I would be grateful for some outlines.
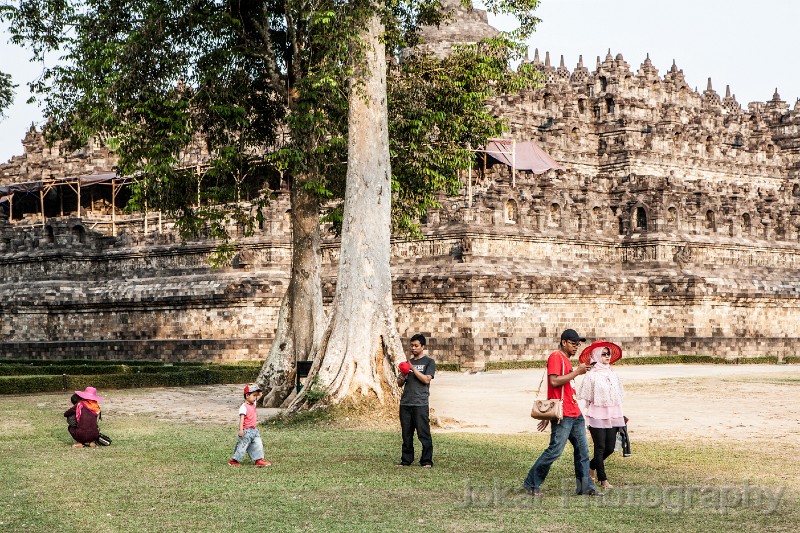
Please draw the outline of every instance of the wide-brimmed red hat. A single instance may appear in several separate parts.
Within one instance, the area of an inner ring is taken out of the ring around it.
[[[622,358],[622,349],[618,345],[606,340],[596,340],[585,348],[582,351],[579,358],[579,362],[583,364],[590,364],[592,357],[592,352],[596,349],[602,347],[606,347],[610,350],[611,358],[610,363],[612,364]]]
[[[95,387],[87,386],[84,391],[75,391],[75,395],[76,394],[83,399],[88,400],[98,401],[102,401],[105,399],[97,395],[97,391]]]

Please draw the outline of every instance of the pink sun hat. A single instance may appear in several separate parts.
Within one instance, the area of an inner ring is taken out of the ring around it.
[[[83,399],[88,400],[98,401],[102,401],[105,399],[97,395],[97,391],[95,387],[87,386],[84,391],[75,391],[75,395],[76,394]]]

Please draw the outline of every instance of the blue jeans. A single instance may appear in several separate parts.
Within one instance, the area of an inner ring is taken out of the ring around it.
[[[589,477],[589,452],[584,417],[580,414],[577,418],[569,417],[564,417],[560,423],[551,422],[551,436],[549,446],[540,456],[530,470],[524,482],[526,488],[539,490],[548,474],[552,464],[561,456],[567,441],[572,444],[574,452],[574,463],[576,483],[576,494],[583,494],[591,490],[597,489]]]
[[[233,459],[240,463],[243,458],[246,451],[253,462],[264,458],[263,444],[258,429],[254,428],[245,428],[243,437],[239,437],[233,453]]]

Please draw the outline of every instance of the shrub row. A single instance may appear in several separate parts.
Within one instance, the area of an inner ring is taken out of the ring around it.
[[[91,385],[101,390],[146,387],[156,387],[242,383],[254,381],[258,373],[258,367],[245,365],[233,367],[227,364],[228,368],[211,367],[165,372],[141,372],[121,374],[65,375],[0,376],[0,394],[16,394],[81,390]]]
[[[708,356],[692,355],[676,355],[670,356],[636,357],[622,359],[616,364],[621,365],[682,364],[698,363],[707,364],[777,364],[779,359],[775,356],[767,356],[748,358],[735,358],[731,359]],[[485,367],[486,370],[506,370],[521,369],[544,368],[547,360],[523,360],[521,361],[508,361],[488,362]],[[785,363],[800,363],[800,357],[793,356],[785,358]]]
[[[98,375],[105,374],[132,373],[134,368],[138,371],[148,371],[152,367],[133,367],[126,365],[65,365],[55,364],[46,366],[40,365],[0,364],[0,376],[60,375],[64,374],[73,375]],[[155,367],[160,369],[165,367]]]
[[[108,364],[104,365],[85,364],[81,365],[70,365],[52,364],[47,366],[43,365],[0,364],[0,376],[49,375],[91,375],[114,374],[127,374],[136,372],[147,373],[166,373],[198,369],[199,365],[175,366],[171,364],[149,365]],[[235,370],[242,367],[253,368],[255,364],[227,365],[214,365],[215,368],[223,370]]]
[[[723,358],[710,356],[692,355],[676,355],[674,356],[662,356],[644,357],[624,358],[615,364],[628,365],[670,364],[683,363],[720,364],[778,364],[778,357],[774,356],[768,356],[745,358]]]
[[[493,370],[512,370],[521,369],[544,368],[546,365],[546,360],[521,360],[517,361],[501,361],[487,362],[484,369],[488,371]]]
[[[63,365],[91,365],[96,366],[124,364],[130,366],[162,366],[169,365],[182,367],[185,366],[200,366],[207,365],[207,362],[199,361],[194,361],[166,362],[159,360],[126,360],[112,359],[106,360],[84,359],[60,359],[56,360],[50,359],[0,359],[0,367],[7,364],[16,365],[38,366]]]

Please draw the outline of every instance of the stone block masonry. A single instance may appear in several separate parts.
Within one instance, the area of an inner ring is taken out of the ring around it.
[[[431,210],[422,221],[423,240],[392,242],[393,289],[399,332],[405,337],[424,332],[436,360],[481,369],[487,362],[542,359],[556,347],[560,332],[570,326],[591,339],[602,337],[621,343],[627,357],[690,354],[731,358],[792,355],[800,329],[800,102],[790,106],[776,92],[770,101],[741,106],[727,88],[723,98],[710,85],[702,93],[689,87],[676,65],[661,77],[647,57],[634,73],[621,54],[598,57],[593,71],[580,61],[573,71],[540,60],[537,50],[531,63],[542,73],[542,87],[497,99],[491,106],[509,121],[511,139],[536,142],[566,168],[537,175],[481,160],[458,197],[441,199],[442,209]],[[140,358],[231,361],[263,358],[269,350],[291,265],[287,194],[279,193],[257,235],[239,240],[240,251],[230,267],[213,271],[207,263],[215,243],[201,240],[181,243],[167,220],[148,230],[131,224],[112,236],[89,216],[0,222],[0,357]],[[30,131],[23,142],[26,153],[0,166],[0,185],[112,169],[116,156],[92,142],[77,156],[43,144],[39,133]],[[490,35],[484,16],[472,14],[464,25],[450,24],[439,36],[430,28],[424,33],[430,50],[440,53],[454,42],[470,42],[469,35]],[[330,237],[323,244],[323,288],[328,302],[334,293],[338,248]]]
[[[551,232],[509,230],[493,223],[453,222],[434,216],[438,222],[426,224],[427,239],[413,242],[398,241],[393,244],[393,288],[399,331],[407,337],[418,331],[426,334],[437,360],[481,369],[486,362],[541,359],[555,347],[560,330],[573,326],[590,338],[607,337],[624,344],[628,356],[699,354],[735,357],[789,354],[791,332],[785,325],[798,322],[800,282],[791,259],[797,251],[793,246],[761,243],[768,264],[753,266],[753,249],[737,244],[698,242],[692,247],[669,236],[617,240],[582,234],[568,238]],[[0,286],[0,357],[193,360],[234,361],[262,358],[271,346],[280,301],[286,288],[289,256],[281,238],[262,234],[242,241],[242,254],[248,255],[247,266],[212,270],[207,262],[214,243],[198,242],[150,245],[145,241],[128,246],[88,231],[84,243],[46,244],[34,250],[0,255],[4,282]],[[335,288],[336,242],[325,243],[324,290],[329,301]],[[18,236],[39,229],[5,229]],[[727,266],[706,258],[727,257]],[[683,251],[680,262],[672,257]]]

